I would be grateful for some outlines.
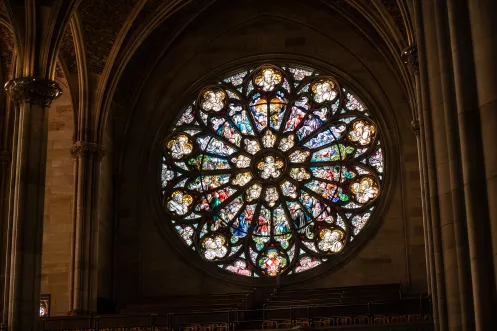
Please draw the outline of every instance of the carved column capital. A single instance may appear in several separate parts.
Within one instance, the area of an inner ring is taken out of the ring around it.
[[[53,100],[62,94],[62,90],[56,82],[46,79],[25,77],[11,80],[5,84],[5,89],[15,104],[18,105],[23,103],[27,103],[45,106],[50,106]]]
[[[10,152],[6,150],[2,150],[1,152],[0,150],[0,164],[6,164],[10,163],[11,159],[11,157]]]
[[[95,160],[100,161],[103,157],[105,154],[105,152],[101,146],[97,144],[84,141],[78,141],[73,145],[71,149],[71,153],[75,158],[88,157],[93,157]]]
[[[414,73],[414,74],[418,74],[419,72],[418,52],[417,45],[414,44],[407,47],[402,51],[401,56],[403,63],[411,69]]]
[[[415,134],[418,139],[420,135],[420,124],[418,120],[416,119],[415,119],[411,121],[411,128],[412,130]]]

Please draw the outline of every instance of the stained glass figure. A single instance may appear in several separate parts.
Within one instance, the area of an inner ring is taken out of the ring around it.
[[[273,131],[267,131],[267,133],[262,137],[263,145],[264,147],[269,148],[274,146],[276,140],[276,136],[271,132]]]
[[[377,185],[373,178],[365,176],[361,178],[357,181],[352,184],[350,189],[353,194],[355,194],[355,199],[360,203],[366,203],[370,200],[375,199],[379,193],[379,190]]]
[[[232,264],[228,265],[225,269],[234,273],[245,276],[250,276],[253,274],[252,273],[247,265],[246,261],[239,259],[235,260]]]
[[[268,204],[271,207],[275,205],[279,198],[279,195],[275,187],[268,187],[266,190],[264,199]]]
[[[312,177],[311,176],[309,172],[306,169],[302,168],[292,168],[290,172],[290,176],[294,179],[298,181],[303,181],[308,179]]]
[[[325,252],[336,253],[342,250],[344,246],[343,242],[344,234],[341,230],[335,229],[326,228],[320,231],[319,236],[320,240],[318,242],[318,246],[321,251]]]
[[[267,179],[271,178],[275,179],[281,176],[284,166],[284,162],[279,157],[270,155],[266,155],[262,160],[258,162],[257,167],[259,174],[263,179]]]
[[[374,134],[376,130],[375,126],[371,124],[364,120],[359,120],[352,123],[352,130],[349,131],[349,138],[351,141],[359,143],[361,145],[369,145],[372,140]]]
[[[256,86],[260,87],[264,91],[272,91],[276,85],[280,84],[282,80],[282,73],[278,69],[271,67],[262,67],[256,74],[254,78],[254,82]]]
[[[252,125],[248,116],[246,110],[240,110],[237,114],[233,116],[233,120],[235,124],[243,135],[253,135],[254,131]]]
[[[167,208],[171,213],[179,215],[183,215],[187,214],[189,207],[193,204],[193,200],[192,196],[185,192],[186,191],[176,190],[171,195],[167,203]]]
[[[205,238],[202,244],[202,248],[204,256],[207,260],[221,259],[227,254],[228,250],[226,246],[226,239],[220,235]]]
[[[251,159],[248,157],[243,155],[239,155],[236,157],[232,158],[232,160],[231,160],[235,165],[238,168],[247,168],[251,165],[250,164]]]
[[[193,149],[193,146],[191,140],[187,135],[183,134],[179,134],[174,137],[170,140],[169,140],[167,144],[167,148],[171,155],[173,159],[180,159],[187,155],[191,153]]]
[[[245,150],[251,154],[255,154],[260,150],[260,146],[258,142],[255,140],[250,139],[246,139],[244,140],[245,144]]]
[[[251,113],[257,129],[260,131],[267,127],[268,115],[269,105],[267,99],[257,92],[252,98],[252,102],[250,106]]]
[[[217,88],[211,88],[213,89],[208,89],[204,91],[201,95],[200,103],[203,110],[208,112],[213,111],[218,112],[223,109],[226,103],[227,95],[225,91],[221,89]]]
[[[303,256],[298,262],[295,267],[295,273],[297,273],[305,271],[313,268],[321,264],[321,261],[315,257],[305,256]]]
[[[252,175],[248,172],[243,172],[245,173],[238,173],[231,182],[235,185],[241,186],[245,186],[252,178]]]
[[[290,181],[285,181],[281,184],[281,188],[284,196],[285,195],[286,196],[294,199],[297,198],[297,191],[296,186],[289,182]]]
[[[40,297],[40,317],[47,317],[49,316],[50,300],[51,302],[50,295],[50,294],[42,294]]]
[[[290,135],[286,137],[284,137],[282,138],[279,146],[279,149],[284,152],[287,151],[293,147],[295,143],[295,140],[294,135]]]
[[[330,79],[320,79],[313,83],[311,88],[313,96],[315,102],[322,103],[327,101],[332,102],[337,96],[337,92],[335,83]]]
[[[246,197],[246,201],[249,202],[259,198],[260,195],[262,190],[262,186],[261,185],[256,183],[257,184],[253,184],[246,192],[247,196]]]
[[[346,247],[355,245],[354,238],[361,235],[373,220],[374,208],[382,193],[385,163],[380,129],[366,106],[356,94],[334,77],[320,75],[313,69],[268,64],[257,68],[245,68],[201,90],[196,99],[182,109],[164,141],[159,178],[162,189],[163,204],[180,239],[208,263],[213,263],[226,272],[245,277],[273,277],[281,275],[304,273],[331,260],[330,255],[342,254]]]

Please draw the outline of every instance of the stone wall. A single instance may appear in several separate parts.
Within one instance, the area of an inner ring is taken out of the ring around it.
[[[71,266],[71,255],[73,231],[73,223],[74,171],[73,167],[74,159],[70,152],[73,142],[74,121],[73,108],[69,91],[63,83],[59,82],[63,88],[63,95],[54,101],[49,110],[47,163],[43,239],[41,294],[51,294],[51,315],[65,315],[70,309],[69,285]]]
[[[370,40],[364,38],[348,25],[325,11],[298,1],[287,7],[277,1],[258,6],[252,2],[240,3],[233,7],[214,7],[201,16],[170,45],[148,79],[136,105],[119,104],[119,119],[115,122],[116,142],[120,152],[115,154],[116,170],[119,178],[117,194],[116,219],[116,299],[121,306],[143,297],[237,291],[244,288],[209,276],[203,271],[200,259],[189,260],[176,249],[183,243],[173,236],[162,235],[160,224],[169,220],[158,206],[158,160],[161,142],[170,122],[195,89],[199,80],[231,62],[272,61],[291,59],[335,68],[356,83],[373,103],[385,125],[389,156],[396,166],[388,170],[394,179],[393,191],[385,213],[380,216],[378,230],[348,263],[309,284],[299,284],[316,287],[340,286],[387,283],[401,283],[413,292],[426,291],[426,277],[416,137],[410,128],[411,116],[406,95],[393,69]]]

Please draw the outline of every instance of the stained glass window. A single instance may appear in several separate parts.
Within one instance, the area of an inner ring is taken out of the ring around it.
[[[281,66],[267,64],[250,70],[245,69],[201,90],[197,98],[185,107],[173,124],[164,142],[161,175],[163,204],[179,237],[207,263],[213,263],[225,271],[248,277],[274,276],[301,273],[321,265],[344,252],[368,225],[382,190],[384,159],[379,130],[368,108],[352,90],[333,76],[321,74],[311,69]]]
[[[41,294],[40,297],[40,317],[47,317],[49,316],[50,300],[50,295],[48,294]]]

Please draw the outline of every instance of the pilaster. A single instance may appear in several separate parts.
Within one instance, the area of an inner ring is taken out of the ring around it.
[[[100,163],[105,153],[101,145],[84,141],[78,141],[72,146],[71,153],[75,159],[75,178],[74,189],[75,187],[73,217],[74,227],[73,250],[73,265],[71,281],[71,315],[85,315],[96,311],[96,261],[98,250],[98,245],[96,245],[98,238],[98,188],[100,169]]]
[[[434,274],[435,266],[434,268],[433,245],[431,227],[430,206],[430,202],[427,194],[428,188],[426,177],[427,172],[426,161],[426,145],[420,122],[423,120],[422,111],[422,92],[420,78],[418,47],[416,44],[412,44],[402,51],[401,56],[404,64],[407,66],[414,77],[416,96],[416,108],[413,112],[413,118],[411,122],[411,129],[416,136],[417,140],[417,147],[419,159],[420,184],[421,190],[422,209],[425,244],[426,267],[427,275],[428,293],[433,294],[432,289],[436,289],[435,283],[436,281]],[[416,19],[421,20],[420,15],[418,13]],[[437,310],[434,314],[438,319]],[[424,42],[419,40],[421,44]]]

